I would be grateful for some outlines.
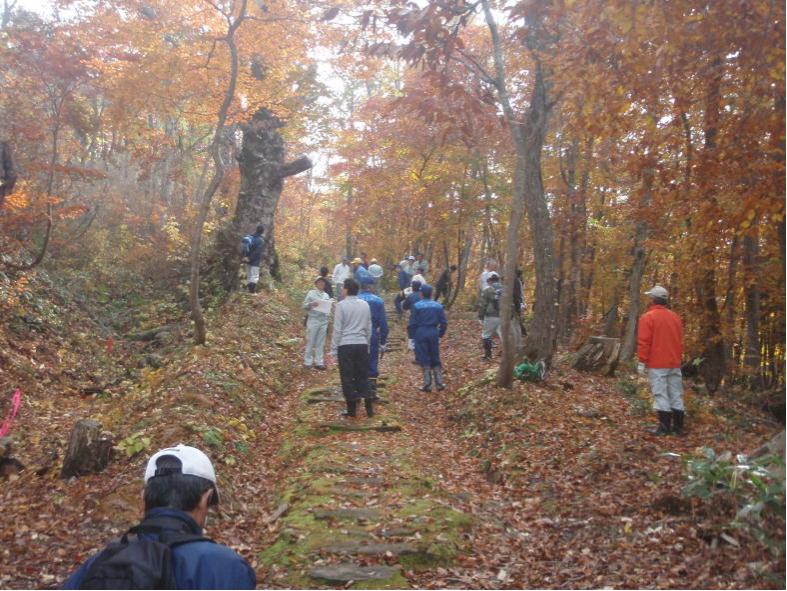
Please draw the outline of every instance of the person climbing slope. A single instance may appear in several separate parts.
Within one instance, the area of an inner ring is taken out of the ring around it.
[[[414,340],[416,360],[423,370],[423,385],[421,390],[425,392],[431,392],[433,380],[437,390],[445,389],[439,350],[439,341],[447,331],[447,320],[442,305],[431,299],[432,287],[426,283],[420,287],[421,299],[413,305],[408,325],[408,336]]]

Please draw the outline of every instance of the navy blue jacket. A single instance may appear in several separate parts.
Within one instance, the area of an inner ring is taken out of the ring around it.
[[[409,273],[405,270],[399,267],[398,277],[399,289],[403,290],[411,285],[413,275]]]
[[[247,562],[227,546],[207,541],[196,541],[175,546],[172,550],[174,574],[178,589],[256,589],[256,575]],[[148,512],[146,518],[161,517],[175,518],[183,522],[185,530],[190,533],[201,534],[202,530],[192,518],[184,512],[175,509],[157,508]],[[63,589],[79,589],[91,565],[102,553],[98,553],[89,559],[65,581]],[[152,534],[150,539],[156,539]]]
[[[413,305],[408,325],[408,337],[414,339],[421,337],[428,337],[433,336],[436,331],[439,338],[443,337],[447,329],[447,321],[442,304],[429,299],[422,299]]]
[[[368,291],[363,291],[359,293],[358,298],[367,302],[370,308],[372,324],[372,336],[371,338],[372,344],[376,342],[381,345],[385,345],[387,341],[388,331],[387,319],[386,318],[384,301],[378,296]]]
[[[249,265],[254,266],[260,266],[263,253],[264,241],[262,235],[253,234],[248,257]]]
[[[409,294],[406,298],[402,306],[404,310],[410,310],[416,302],[421,301],[421,295],[420,291],[414,291]]]

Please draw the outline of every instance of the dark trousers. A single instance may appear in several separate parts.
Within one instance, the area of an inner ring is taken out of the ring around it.
[[[369,355],[368,346],[364,344],[340,345],[337,350],[341,383],[343,395],[347,401],[354,401],[363,398],[368,398],[372,396],[368,387],[369,371]]]

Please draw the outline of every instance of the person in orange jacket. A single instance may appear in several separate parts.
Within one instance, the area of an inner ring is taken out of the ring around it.
[[[669,293],[664,287],[657,285],[644,294],[651,296],[652,302],[645,314],[640,317],[637,336],[638,374],[647,375],[654,398],[653,408],[657,411],[659,425],[653,433],[657,435],[681,434],[683,430],[684,412],[681,364],[683,349],[683,325],[679,316],[667,308]]]

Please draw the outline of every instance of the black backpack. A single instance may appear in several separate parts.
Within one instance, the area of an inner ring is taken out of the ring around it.
[[[212,541],[204,536],[185,531],[186,525],[180,520],[162,517],[145,520],[137,526],[130,529],[120,540],[110,543],[89,568],[80,586],[81,589],[177,589],[172,562],[172,547],[196,541]],[[159,540],[143,539],[139,534],[156,534]]]

